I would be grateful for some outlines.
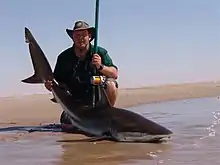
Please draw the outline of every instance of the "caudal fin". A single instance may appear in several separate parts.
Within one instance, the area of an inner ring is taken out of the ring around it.
[[[37,74],[35,74],[25,79],[21,80],[23,83],[27,83],[34,84],[39,83],[43,83],[40,77],[37,76]]]
[[[21,82],[26,83],[35,84],[39,83],[43,83],[42,78],[41,78],[37,68],[36,62],[34,58],[35,55],[35,59],[37,57],[36,50],[37,43],[36,42],[34,38],[29,29],[25,27],[25,42],[28,43],[29,47],[30,57],[31,55],[31,60],[33,65],[34,73],[33,75],[25,79],[21,80]]]
[[[25,29],[25,41],[26,43],[30,43],[34,38],[30,31],[26,26]]]

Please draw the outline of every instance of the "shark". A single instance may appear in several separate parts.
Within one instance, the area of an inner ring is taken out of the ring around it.
[[[71,124],[85,133],[93,136],[99,138],[106,139],[118,142],[147,142],[158,141],[170,138],[173,132],[167,128],[155,122],[148,119],[140,114],[131,111],[126,109],[114,107],[110,106],[108,99],[104,90],[102,87],[98,87],[101,103],[94,106],[87,105],[82,102],[73,99],[73,94],[75,93],[70,93],[67,89],[63,88],[53,77],[53,72],[51,67],[46,56],[31,32],[26,26],[25,28],[25,41],[28,45],[34,72],[32,76],[31,76],[20,81],[24,83],[35,84],[43,84],[48,80],[52,80],[52,94],[54,98],[51,99],[51,101],[55,102],[61,106],[62,110],[66,112],[69,117]]]

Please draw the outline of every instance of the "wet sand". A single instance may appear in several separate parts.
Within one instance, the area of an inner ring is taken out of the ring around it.
[[[156,145],[146,144],[146,147],[140,147],[143,145],[136,144],[126,145],[116,144],[108,142],[101,142],[95,145],[92,143],[63,143],[61,148],[65,154],[61,164],[66,165],[71,164],[70,162],[78,164],[117,164],[127,157],[135,159],[153,159],[153,153],[159,152],[171,148],[165,144],[163,145]],[[0,127],[24,125],[38,125],[48,123],[59,123],[59,118],[61,111],[60,105],[54,103],[49,100],[52,96],[48,95],[35,94],[35,95],[1,98],[0,101]],[[131,89],[120,89],[116,106],[119,107],[133,107],[142,104],[148,103],[163,102],[173,100],[208,97],[219,96],[220,94],[220,83],[207,82],[205,83],[192,83],[175,85],[169,85]],[[1,144],[0,151],[4,149],[4,145],[9,151],[10,156],[10,150],[15,152],[15,151],[20,149],[24,143],[28,150],[22,152],[28,152],[31,148],[32,154],[40,154],[39,149],[42,144],[42,148],[54,148],[53,144],[59,148],[60,144],[54,144],[59,140],[68,139],[72,140],[77,139],[84,139],[85,137],[81,135],[76,135],[48,132],[43,133],[37,132],[31,133],[24,132],[20,133],[0,133],[0,140]],[[34,161],[32,162],[26,162],[28,164],[38,164],[38,160]],[[108,160],[112,157],[114,157],[114,161],[110,163]],[[100,163],[93,157],[100,157]],[[42,164],[49,165],[45,160]],[[74,157],[78,157],[75,163]],[[53,164],[59,164],[58,160]],[[44,143],[40,144],[42,140],[43,139]],[[7,165],[7,161],[5,160],[5,165]],[[81,154],[85,155],[80,158]],[[19,152],[15,154],[23,154]],[[84,156],[88,154],[88,158]],[[65,163],[65,156],[67,161]],[[93,150],[94,146],[96,150]],[[1,154],[1,160],[3,159]],[[23,164],[25,164],[25,160],[24,160]]]

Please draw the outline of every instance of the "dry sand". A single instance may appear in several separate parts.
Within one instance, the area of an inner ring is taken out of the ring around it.
[[[44,123],[58,123],[61,112],[61,108],[58,104],[52,103],[49,99],[53,97],[49,94],[35,94],[35,95],[1,98],[0,101],[0,127],[11,125],[38,125]],[[205,82],[203,83],[192,83],[180,84],[157,86],[140,88],[126,89],[120,89],[118,94],[118,98],[116,103],[116,107],[129,107],[141,104],[181,99],[220,96],[220,82]]]

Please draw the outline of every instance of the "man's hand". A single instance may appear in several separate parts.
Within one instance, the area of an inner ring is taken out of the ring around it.
[[[117,73],[118,75],[117,69],[114,67],[110,67],[106,66],[101,70],[102,74],[103,74],[107,77],[114,78],[116,79],[118,77]],[[100,68],[102,64],[102,60],[101,58],[98,54],[94,54],[92,60],[92,62],[96,67],[98,69]]]
[[[52,91],[52,81],[48,80],[49,81],[46,81],[44,85],[45,85],[46,88],[50,91]]]
[[[98,70],[100,68],[102,64],[102,60],[100,56],[98,54],[94,54],[92,60],[92,62],[96,67]]]

